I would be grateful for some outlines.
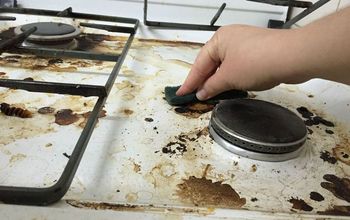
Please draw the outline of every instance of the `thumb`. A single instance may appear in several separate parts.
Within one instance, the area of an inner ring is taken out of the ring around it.
[[[225,65],[224,61],[218,70],[211,76],[206,80],[197,92],[196,95],[199,100],[206,100],[211,98],[225,91],[232,89],[228,78],[229,78],[227,73],[225,70]]]

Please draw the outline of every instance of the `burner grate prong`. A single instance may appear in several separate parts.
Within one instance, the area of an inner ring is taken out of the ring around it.
[[[65,17],[71,15],[73,11],[72,12],[72,7],[69,7],[64,10],[58,13],[57,14],[58,17]]]
[[[0,79],[0,87],[4,87],[14,89],[20,89],[32,92],[38,92],[49,93],[62,94],[77,95],[87,97],[91,96],[95,96],[102,97],[107,96],[106,88],[104,86],[92,85],[77,84],[63,83],[52,82],[36,81],[28,81],[9,79]]]
[[[114,26],[108,25],[98,24],[82,22],[81,21],[80,26],[85,27],[97,29],[104,30],[111,32],[120,32],[134,34],[135,32],[134,28],[121,26]]]
[[[17,35],[14,37],[6,40],[0,41],[0,53],[4,52],[4,51],[13,47],[21,43],[26,40],[29,36],[37,30],[37,28],[35,27],[33,27],[29,29],[18,35]]]
[[[219,8],[217,12],[214,16],[210,22],[210,26],[213,26],[216,22],[222,13],[226,6],[226,3],[223,3],[220,8]]]
[[[16,17],[10,16],[0,16],[0,21],[15,21],[16,19]]]

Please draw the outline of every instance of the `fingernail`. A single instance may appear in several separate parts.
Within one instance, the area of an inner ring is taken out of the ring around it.
[[[202,90],[199,90],[196,94],[197,99],[201,100],[205,100],[207,97],[207,93],[204,89],[200,89]]]

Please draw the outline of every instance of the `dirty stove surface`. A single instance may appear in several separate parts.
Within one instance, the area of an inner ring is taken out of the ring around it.
[[[299,85],[281,85],[269,91],[250,93],[250,98],[267,100],[284,106],[302,116],[296,109],[304,105],[313,115],[303,112],[309,133],[305,149],[300,157],[286,162],[263,162],[240,157],[230,153],[213,141],[208,132],[208,124],[213,106],[200,104],[183,107],[171,107],[165,102],[163,91],[165,86],[182,84],[201,46],[196,43],[135,39],[97,124],[70,189],[59,205],[91,209],[140,210],[169,209],[173,207],[183,207],[183,211],[210,215],[222,208],[234,213],[237,209],[268,212],[340,215],[350,215],[350,178],[349,138],[350,134],[350,88],[340,84],[318,80]],[[97,99],[72,96],[37,93],[0,88],[0,101],[31,111],[34,117],[24,119],[0,114],[1,127],[0,134],[0,185],[47,187],[56,183],[78,138],[88,115]],[[4,78],[93,84],[104,85],[114,63],[108,62],[37,57],[29,55],[3,54],[0,58],[0,77]],[[91,33],[84,37],[89,50],[115,53],[123,47],[125,38]],[[319,116],[335,124],[316,123],[315,116]]]

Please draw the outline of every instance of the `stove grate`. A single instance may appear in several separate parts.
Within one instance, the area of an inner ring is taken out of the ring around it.
[[[71,184],[90,138],[96,124],[99,113],[103,107],[130,47],[139,24],[138,19],[79,13],[73,12],[72,8],[68,8],[62,11],[44,10],[21,8],[0,8],[0,13],[24,14],[33,15],[62,17],[74,19],[87,19],[96,21],[122,23],[132,25],[132,27],[128,27],[88,23],[80,23],[81,26],[128,34],[129,36],[121,53],[116,55],[93,53],[82,51],[66,50],[42,48],[26,48],[20,45],[29,35],[35,31],[35,27],[18,35],[11,39],[3,39],[0,42],[0,52],[24,53],[52,57],[65,57],[117,62],[104,86],[89,85],[83,84],[76,84],[49,82],[16,80],[10,79],[0,79],[0,87],[5,87],[15,89],[21,89],[33,92],[38,92],[85,96],[97,96],[98,98],[86,124],[59,179],[54,185],[44,188],[5,186],[0,186],[0,201],[6,203],[36,205],[47,205],[55,202],[59,200],[65,195]],[[0,16],[0,20],[15,20],[15,17]]]

